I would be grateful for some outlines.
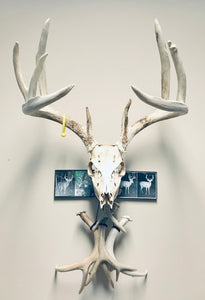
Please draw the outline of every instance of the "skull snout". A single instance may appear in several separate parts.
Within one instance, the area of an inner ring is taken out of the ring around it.
[[[110,207],[112,209],[114,201],[113,196],[113,194],[111,193],[101,193],[102,200],[101,203],[101,208],[103,207],[106,202]]]
[[[102,193],[101,195],[103,198],[110,199],[112,197],[112,193]]]
[[[108,204],[112,210],[114,202],[119,192],[119,187],[121,178],[113,180],[113,179],[110,174],[110,176],[106,176],[106,178],[103,178],[100,191],[99,195],[100,197],[98,198],[100,202],[100,205],[101,209],[105,204]]]

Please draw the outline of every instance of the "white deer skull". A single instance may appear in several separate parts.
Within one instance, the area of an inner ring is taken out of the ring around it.
[[[106,203],[112,208],[114,201],[118,195],[119,191],[120,184],[122,176],[124,176],[126,171],[122,157],[122,153],[117,145],[96,145],[91,152],[91,157],[90,162],[88,166],[88,174],[92,179],[93,184],[96,197],[97,197],[100,202],[101,209]]]

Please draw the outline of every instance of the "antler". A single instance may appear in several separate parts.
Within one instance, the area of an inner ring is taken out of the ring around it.
[[[116,259],[115,257],[114,250],[114,246],[116,238],[119,232],[119,229],[114,226],[113,226],[108,235],[106,241],[106,248],[108,252],[112,257]],[[121,272],[129,276],[136,277],[146,277],[148,273],[148,271],[140,272],[138,270],[132,271],[126,270],[122,270]],[[122,225],[120,226],[124,226],[129,222],[133,220],[128,216],[122,216],[119,222]],[[116,281],[117,281],[119,276],[119,272],[116,271]],[[107,265],[104,265],[104,269],[107,268]]]
[[[119,230],[115,228],[112,229],[109,234],[105,242],[105,224],[101,223],[98,227],[93,233],[94,237],[94,247],[91,253],[88,257],[77,263],[72,265],[56,267],[56,272],[67,272],[75,270],[81,270],[83,274],[82,279],[81,285],[79,293],[81,293],[85,286],[87,286],[92,280],[99,266],[101,265],[110,284],[114,287],[112,279],[110,275],[110,271],[116,270],[116,280],[118,279],[120,272],[133,277],[140,276],[146,276],[147,272],[142,273],[138,272],[135,268],[125,265],[119,262],[116,258],[113,251],[114,244],[117,234]],[[84,210],[78,214],[85,223],[90,227],[92,227],[93,222],[88,216]],[[129,217],[122,217],[119,222],[122,226],[126,224],[130,219]]]
[[[70,92],[74,85],[67,86],[53,93],[49,94],[47,93],[47,89],[45,69],[45,61],[47,57],[48,53],[46,53],[46,47],[48,36],[49,26],[50,20],[48,19],[45,23],[44,27],[42,31],[37,54],[36,57],[36,66],[30,81],[29,88],[25,84],[21,70],[19,58],[19,45],[17,41],[15,45],[13,51],[13,61],[15,74],[18,85],[23,96],[25,100],[25,104],[23,104],[22,109],[24,113],[32,116],[46,118],[62,124],[63,122],[63,114],[59,112],[54,110],[50,105],[63,97]],[[95,143],[92,134],[92,125],[90,113],[88,108],[86,106],[86,115],[87,125],[85,131],[82,125],[76,122],[69,117],[66,117],[65,122],[65,126],[70,129],[81,138],[86,147],[89,152]],[[37,87],[39,87],[40,96],[37,96]]]
[[[154,123],[186,114],[188,112],[188,108],[185,103],[186,93],[186,77],[182,62],[179,57],[178,52],[176,45],[169,40],[167,44],[173,60],[177,76],[178,88],[176,100],[169,100],[170,84],[170,62],[169,55],[167,49],[166,43],[164,41],[162,31],[160,26],[157,20],[155,20],[155,31],[158,48],[160,56],[161,64],[161,98],[149,95],[136,88],[132,86],[132,88],[135,93],[141,100],[150,105],[158,109],[154,111],[154,112],[143,118],[139,120],[130,127],[128,127],[128,112],[130,107],[131,101],[130,99],[125,109],[123,115],[121,129],[121,138],[120,143],[123,150],[125,151],[128,145],[137,133],[148,126]]]

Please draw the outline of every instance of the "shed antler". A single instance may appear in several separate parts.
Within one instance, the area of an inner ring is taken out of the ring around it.
[[[48,36],[49,26],[50,20],[48,19],[45,23],[44,27],[42,31],[37,54],[36,57],[36,66],[30,81],[29,87],[27,87],[24,81],[21,70],[19,59],[19,45],[16,41],[13,51],[13,61],[15,74],[18,85],[23,96],[25,100],[25,104],[23,104],[22,108],[24,113],[32,116],[46,118],[62,124],[63,122],[63,114],[59,112],[54,110],[50,105],[63,97],[70,92],[74,85],[67,86],[53,93],[48,94],[47,89],[45,69],[45,61],[47,57],[48,53],[46,53],[46,47]],[[92,126],[90,114],[88,108],[86,108],[86,122],[87,126],[86,131],[82,126],[82,125],[76,122],[69,117],[66,117],[65,126],[70,129],[76,134],[80,137],[83,142],[88,150],[92,149],[92,145],[94,144],[94,140],[92,134]],[[37,96],[37,86],[40,92],[40,96]]]
[[[114,287],[114,284],[111,277],[110,272],[116,270],[116,280],[117,282],[120,273],[123,273],[129,276],[136,277],[146,277],[147,271],[143,272],[139,272],[137,269],[121,263],[115,257],[113,248],[114,246],[115,240],[119,231],[115,226],[111,229],[107,237],[107,240],[105,240],[106,227],[104,223],[100,223],[98,227],[93,233],[94,239],[94,245],[93,249],[91,253],[88,257],[77,263],[71,265],[65,266],[60,266],[56,267],[56,272],[68,272],[76,270],[81,270],[83,275],[80,289],[78,293],[81,293],[85,286],[86,286],[91,282],[99,267],[101,265],[110,284]],[[90,227],[92,226],[93,222],[88,216],[85,211],[78,213],[78,214],[85,223]],[[122,227],[126,225],[128,221],[132,220],[127,216],[123,216],[119,222]]]
[[[188,108],[185,103],[186,93],[186,77],[182,62],[179,57],[177,48],[175,44],[170,41],[166,44],[163,38],[162,31],[160,26],[157,20],[155,20],[155,31],[158,48],[160,56],[161,64],[161,98],[149,95],[136,88],[132,86],[132,88],[135,93],[141,100],[150,105],[158,109],[154,111],[154,112],[143,118],[134,123],[131,127],[128,127],[128,113],[131,103],[131,99],[129,102],[124,111],[122,121],[121,138],[120,143],[123,149],[126,150],[127,146],[138,132],[150,125],[156,122],[172,118],[188,113]],[[169,55],[167,49],[167,44],[171,54],[174,64],[177,76],[178,88],[176,100],[169,100],[170,86],[170,62]]]

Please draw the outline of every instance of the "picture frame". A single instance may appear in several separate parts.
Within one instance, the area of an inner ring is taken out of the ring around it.
[[[88,174],[87,175],[87,170],[55,170],[54,187],[54,200],[66,200],[90,198],[95,197],[92,181]],[[120,188],[120,195],[116,198],[123,200],[144,200],[157,201],[157,172],[151,171],[127,171],[124,177],[122,178]]]

